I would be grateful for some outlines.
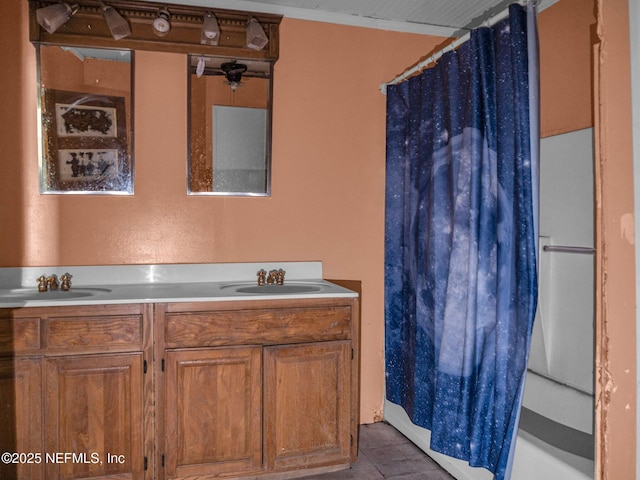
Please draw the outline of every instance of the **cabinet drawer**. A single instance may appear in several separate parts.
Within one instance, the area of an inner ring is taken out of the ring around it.
[[[167,314],[165,328],[165,344],[167,348],[254,344],[278,344],[348,339],[350,331],[351,308],[346,306],[338,307],[269,309],[172,313]]]
[[[56,353],[57,351],[68,352],[76,352],[93,351],[97,349],[101,351],[126,351],[141,350],[143,346],[143,326],[142,315],[133,316],[95,317],[64,317],[52,318],[45,320],[44,335],[44,341],[48,352]]]
[[[32,352],[40,348],[40,318],[21,318],[19,319],[0,319],[0,356],[7,355]]]

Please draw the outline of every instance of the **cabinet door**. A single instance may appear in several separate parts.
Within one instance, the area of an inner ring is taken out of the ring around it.
[[[264,381],[265,455],[268,467],[276,470],[317,466],[350,462],[350,371],[351,345],[349,341],[336,341],[319,343],[269,347],[265,349]]]
[[[46,479],[87,479],[91,478],[110,479],[141,479],[144,475],[143,428],[143,367],[142,354],[114,354],[110,355],[81,355],[70,357],[50,358],[45,360],[46,374],[45,420],[46,430],[45,445],[47,453],[56,455],[48,460],[46,466]]]
[[[199,349],[166,352],[165,451],[165,473],[167,478],[182,478],[187,476],[229,474],[260,470],[262,461],[261,444],[261,347],[256,347]]]
[[[0,452],[8,452],[16,454],[24,454],[23,458],[18,457],[10,458],[17,463],[0,462],[0,479],[15,479],[34,480],[43,478],[44,463],[42,434],[43,430],[42,395],[42,358],[2,358],[0,364]]]

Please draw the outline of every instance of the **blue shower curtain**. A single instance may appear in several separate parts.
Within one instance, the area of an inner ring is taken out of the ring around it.
[[[387,399],[403,407],[414,423],[431,431],[431,449],[492,471],[498,480],[510,478],[510,454],[517,427],[537,295],[536,261],[538,164],[537,38],[534,6],[510,5],[508,18],[493,26],[473,30],[469,41],[441,58],[436,65],[402,83],[387,87],[387,164],[385,254],[386,383]]]

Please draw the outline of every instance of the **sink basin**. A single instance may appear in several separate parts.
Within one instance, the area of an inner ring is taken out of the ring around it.
[[[270,295],[280,295],[304,293],[308,293],[321,291],[325,286],[322,284],[315,284],[293,283],[281,285],[268,285],[260,286],[253,284],[248,284],[244,284],[226,285],[221,287],[222,290],[228,289],[232,290],[236,293]]]
[[[0,303],[14,301],[49,301],[62,300],[92,296],[104,293],[108,293],[112,290],[104,288],[73,288],[67,291],[58,290],[43,292],[37,291],[37,288],[23,287],[25,288],[5,289],[0,289]]]

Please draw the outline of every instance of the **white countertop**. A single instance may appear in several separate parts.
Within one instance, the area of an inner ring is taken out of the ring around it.
[[[358,297],[357,293],[322,279],[322,262],[262,262],[257,263],[185,264],[102,266],[56,266],[13,268],[0,268],[0,308],[109,304],[250,300],[350,297]],[[36,279],[42,275],[48,276],[55,274],[60,278],[66,271],[72,275],[72,287],[67,293],[60,290],[48,292],[38,292]],[[257,288],[257,272],[261,269],[268,271],[281,268],[286,271],[284,286],[269,286]],[[247,287],[252,291],[248,293],[241,291]]]

